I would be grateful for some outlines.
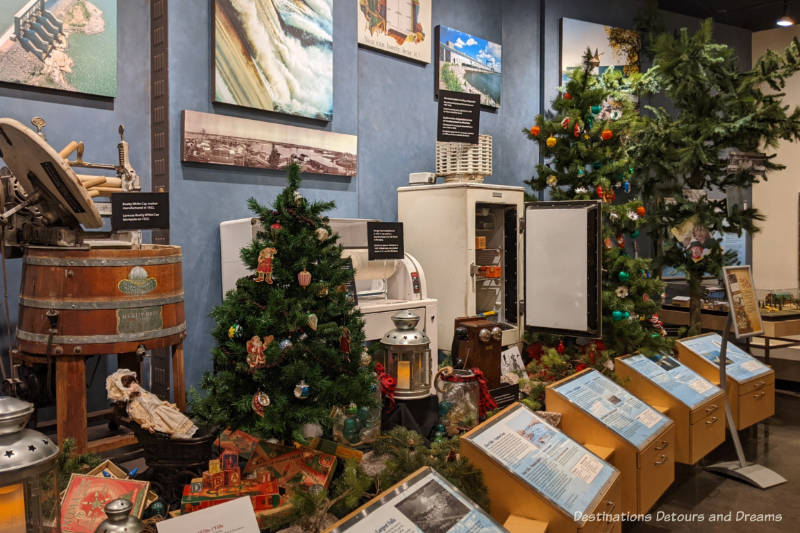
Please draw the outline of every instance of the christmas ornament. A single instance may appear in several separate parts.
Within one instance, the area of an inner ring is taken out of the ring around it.
[[[323,284],[320,288],[319,293],[320,296],[326,296],[329,294],[329,290],[327,284]]]
[[[650,301],[650,297],[649,295],[650,294],[644,293],[642,297],[643,303],[647,303]]]
[[[539,126],[537,125],[536,125],[530,128],[530,134],[533,136],[538,136],[541,130]]]
[[[614,321],[618,321],[622,319],[623,318],[623,314],[622,312],[618,310],[614,310],[612,313],[612,318]]]
[[[636,238],[639,236],[640,232],[638,229],[634,229],[630,234],[632,238]]]
[[[640,216],[644,216],[646,214],[646,210],[644,206],[638,206],[636,209],[636,213]]]
[[[252,407],[255,412],[258,416],[263,417],[264,415],[265,408],[270,405],[270,399],[268,395],[262,391],[260,391],[253,395],[252,403]]]
[[[610,237],[606,237],[604,240],[604,244],[607,249],[612,249],[614,245],[612,240]]]
[[[362,353],[360,358],[360,362],[362,366],[367,366],[371,363],[372,359],[371,355],[365,349]]]
[[[305,269],[298,273],[297,278],[299,283],[301,287],[306,287],[310,284],[312,277],[310,273]]]
[[[596,115],[600,113],[602,110],[602,106],[600,105],[593,105],[592,107],[591,105],[591,110],[592,114]]]
[[[565,129],[568,128],[568,127],[570,123],[570,119],[569,117],[565,117],[561,122],[561,126]]]
[[[622,249],[626,248],[625,247],[625,240],[623,235],[619,233],[616,237],[617,246]]]
[[[242,332],[242,329],[240,325],[235,323],[231,326],[230,327],[228,331],[228,338],[232,340],[241,336]]]
[[[638,220],[639,216],[638,214],[633,211],[628,211],[627,214],[628,218],[633,221],[634,221]]]
[[[557,353],[562,354],[564,354],[565,350],[565,345],[564,347],[563,341],[559,341],[559,344],[556,349]]]
[[[625,181],[623,185],[623,189],[625,193],[630,193],[631,189],[631,185],[629,181]]]
[[[617,276],[619,281],[623,282],[627,282],[630,278],[630,274],[625,271],[620,271]]]
[[[247,353],[247,362],[251,369],[252,370],[263,368],[266,364],[265,350],[269,344],[273,341],[274,337],[271,335],[262,339],[257,335],[247,341],[246,345]]]
[[[590,140],[590,135],[586,133],[584,133],[584,140]],[[587,124],[588,127],[590,127],[592,126]]]
[[[573,133],[573,134],[575,138],[579,138],[580,134],[580,128],[577,122],[574,124]]]
[[[613,221],[617,221],[619,217],[618,213],[617,213],[613,211],[609,213],[609,218],[613,223]]]
[[[273,259],[277,252],[276,248],[266,247],[261,250],[258,255],[257,274],[255,280],[257,282],[265,282],[269,284],[273,284],[272,270],[273,272]]]
[[[628,311],[624,311],[623,314],[623,318],[627,320],[628,319],[631,317],[630,313]]]
[[[572,99],[572,95],[568,92],[565,92],[564,94],[564,98],[567,100],[571,100]]]
[[[347,327],[343,327],[339,342],[340,351],[346,354],[350,353],[350,348],[351,335]]]
[[[603,198],[606,203],[612,203],[615,199],[615,194],[612,189],[607,191],[605,191]]]
[[[615,293],[618,298],[622,299],[626,298],[629,294],[629,289],[625,286],[618,286],[616,289]]]
[[[610,115],[609,115],[611,120],[617,120],[622,116],[622,112],[618,109],[615,109],[611,111]]]
[[[323,227],[318,227],[315,231],[316,236],[319,241],[325,241],[330,235],[327,229]]]
[[[611,130],[606,129],[602,131],[601,135],[601,139],[605,141],[606,140],[608,140],[612,138],[613,134]]]
[[[357,443],[360,439],[359,435],[361,427],[357,417],[358,411],[356,404],[352,403],[345,409],[346,418],[344,421],[342,433],[346,440],[352,443]]]
[[[270,227],[274,235],[275,234],[277,233],[284,228],[283,227],[280,223],[281,222],[275,222],[277,223],[273,223]]]
[[[308,325],[313,331],[317,330],[318,323],[318,319],[317,315],[312,313],[308,315],[307,321]]]
[[[546,146],[550,148],[551,148],[555,147],[557,143],[557,139],[553,136],[552,135],[546,139]]]
[[[547,179],[546,181],[548,186],[554,187],[556,186],[558,181],[556,176],[554,175],[550,175]]]
[[[603,189],[602,185],[597,185],[595,189],[596,195],[597,193],[598,198],[602,198],[603,196]]]
[[[289,339],[285,339],[281,341],[280,341],[279,345],[280,351],[284,352],[291,348],[293,345],[292,341]]]
[[[304,199],[300,192],[296,190],[293,193],[293,197],[295,205],[299,207],[300,206],[301,206]]]
[[[577,175],[580,176],[584,176],[585,174],[585,170],[582,168],[581,168],[577,170]]]
[[[301,381],[295,385],[293,393],[296,398],[304,400],[308,398],[310,394],[310,388],[302,378]]]

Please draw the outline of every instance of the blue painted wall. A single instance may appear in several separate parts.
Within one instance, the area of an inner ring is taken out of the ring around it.
[[[84,157],[87,161],[112,163],[116,160],[117,128],[122,123],[126,128],[126,138],[130,143],[132,165],[141,174],[143,191],[150,189],[150,135],[149,90],[150,67],[149,56],[149,0],[126,0],[118,2],[117,36],[118,40],[118,89],[116,98],[98,98],[0,83],[0,116],[14,118],[29,126],[32,116],[42,116],[48,124],[44,131],[50,144],[60,150],[72,140],[84,141],[86,146]],[[17,315],[17,296],[20,280],[21,260],[7,260],[10,299],[9,303],[14,327]],[[107,407],[104,391],[105,361],[102,358],[88,406],[90,410]],[[3,353],[7,351],[8,342],[4,320],[0,318],[0,336]]]
[[[252,195],[265,204],[271,202],[285,184],[284,173],[180,163],[181,111],[190,109],[359,135],[359,171],[356,179],[306,175],[302,190],[307,198],[334,200],[337,206],[330,216],[396,219],[396,187],[406,184],[408,172],[430,170],[434,168],[436,104],[433,94],[434,64],[424,65],[356,46],[356,0],[334,0],[334,119],[326,123],[211,103],[212,1],[170,0],[169,57],[170,76],[172,241],[183,246],[187,320],[186,369],[188,384],[196,384],[203,372],[211,368],[210,310],[221,300],[219,222],[249,216],[245,201]],[[499,0],[434,0],[433,25],[445,24],[503,45],[503,104],[499,110],[481,112],[481,130],[494,138],[494,173],[489,182],[518,185],[531,176],[539,154],[521,132],[540,110],[540,86],[545,87],[544,102],[553,98],[558,81],[559,18],[567,17],[629,27],[643,0],[608,0],[602,3],[585,0]],[[119,96],[107,101],[0,85],[0,114],[27,122],[33,115],[42,115],[49,121],[48,138],[58,148],[74,137],[87,142],[87,159],[106,159],[114,149],[116,126],[125,123],[133,150],[134,166],[143,174],[145,190],[149,187],[149,28],[147,0],[119,1]],[[750,56],[750,32],[718,26],[717,37],[735,47],[744,63]],[[16,294],[19,280],[19,261],[11,261],[10,293]],[[694,19],[668,14],[670,26],[697,24]],[[16,300],[11,298],[12,314],[16,315]]]

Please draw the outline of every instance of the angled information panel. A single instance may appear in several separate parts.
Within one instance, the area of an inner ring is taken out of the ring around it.
[[[771,369],[731,342],[727,343],[727,364],[726,368],[727,376],[739,382],[744,382],[760,375],[770,373]],[[721,335],[714,333],[683,339],[677,341],[688,349],[702,357],[718,368],[722,340]]]
[[[620,363],[628,366],[690,408],[697,406],[720,393],[721,389],[692,370],[670,355],[662,354],[656,354],[648,356],[641,354],[634,355],[616,360]]]
[[[568,400],[607,426],[623,438],[640,449],[651,439],[658,435],[662,429],[670,423],[670,419],[666,417],[634,396],[600,372],[593,370],[563,383],[553,389]]]
[[[590,512],[597,500],[603,496],[608,485],[614,481],[616,469],[584,448],[565,434],[550,425],[520,403],[503,415],[495,417],[491,422],[463,437],[542,495],[571,517]]]
[[[508,531],[433,469],[426,467],[419,470],[349,515],[333,526],[328,533],[371,533],[375,532],[398,533],[491,533]]]

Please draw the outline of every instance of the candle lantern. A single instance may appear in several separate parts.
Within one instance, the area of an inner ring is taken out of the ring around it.
[[[43,434],[25,427],[34,409],[33,404],[11,397],[0,397],[0,530],[4,533],[46,533],[60,532],[60,513],[57,483],[57,459],[59,450],[56,444]]]
[[[396,380],[395,398],[402,400],[420,399],[430,396],[431,380],[431,363],[430,340],[424,332],[416,329],[420,317],[411,310],[403,310],[392,316],[395,328],[384,335],[381,341],[382,348],[380,356],[384,360],[379,360],[383,365],[386,372]]]

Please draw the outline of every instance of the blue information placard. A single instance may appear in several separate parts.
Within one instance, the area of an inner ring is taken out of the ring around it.
[[[604,424],[635,446],[639,448],[669,424],[670,420],[666,417],[631,394],[613,381],[596,370],[592,370],[558,386],[554,389],[567,399]]]
[[[641,354],[631,356],[617,360],[619,364],[625,364],[690,408],[694,408],[710,398],[722,392],[720,388],[710,382],[670,355],[664,354],[656,354],[648,356]]]
[[[728,376],[738,382],[744,382],[763,374],[769,373],[771,369],[731,342],[728,341],[726,355],[726,371]],[[714,333],[706,335],[677,341],[687,348],[705,359],[718,368],[722,339],[719,334]]]
[[[549,424],[519,403],[503,415],[497,417],[478,430],[464,437],[565,512],[572,517],[590,512],[589,506],[600,496],[603,488],[611,481],[616,469]]]

